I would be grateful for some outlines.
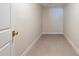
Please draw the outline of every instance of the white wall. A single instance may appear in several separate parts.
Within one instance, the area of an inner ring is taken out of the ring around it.
[[[42,9],[40,5],[39,4],[34,4],[28,3],[24,4],[13,4],[12,7],[12,14],[11,12],[12,16],[11,19],[12,17],[12,21],[13,25],[12,23],[13,26],[11,27],[15,29],[15,31],[19,32],[19,35],[15,38],[13,44],[14,42],[14,46],[16,55],[20,55],[26,50],[24,49],[28,49],[28,47],[32,44],[34,40],[39,39],[39,37],[41,33],[42,29],[41,28],[42,24],[41,26],[41,18],[42,14],[40,13],[42,13]],[[13,24],[13,20],[15,20],[14,22]]]
[[[55,7],[43,7],[43,23],[42,32],[45,34],[54,34],[63,33],[63,7],[57,7],[59,6]],[[59,14],[60,14],[60,15],[59,16]]]
[[[66,37],[71,43],[73,46],[74,48],[75,46],[75,48],[79,54],[79,4],[75,3],[77,4],[73,3],[71,4],[66,4],[64,8],[64,33]]]

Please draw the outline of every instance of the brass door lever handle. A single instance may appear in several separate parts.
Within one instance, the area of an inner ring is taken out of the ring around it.
[[[12,31],[12,37],[16,37],[14,36],[18,35],[18,32]]]

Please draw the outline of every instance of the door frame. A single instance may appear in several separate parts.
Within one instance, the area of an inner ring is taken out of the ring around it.
[[[15,24],[15,20],[13,16],[14,12],[14,10],[12,6],[14,5],[11,5],[15,3],[10,3],[10,13],[11,25],[11,31],[12,31],[16,30],[14,28]],[[16,56],[15,52],[14,43],[14,38],[12,36],[11,48],[11,56]]]

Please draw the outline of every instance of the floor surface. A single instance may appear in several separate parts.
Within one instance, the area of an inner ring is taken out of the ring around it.
[[[38,39],[38,41],[33,47],[27,55],[28,56],[77,56],[77,55],[73,48],[72,47],[64,37],[63,35],[43,35],[40,39],[39,41]]]

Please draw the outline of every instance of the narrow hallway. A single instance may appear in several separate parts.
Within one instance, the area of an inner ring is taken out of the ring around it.
[[[19,3],[0,3],[0,56],[79,56],[79,3],[21,3],[23,4]]]
[[[38,39],[38,41],[33,47],[29,53],[26,55],[31,56],[77,56],[76,52],[74,50],[67,40],[65,38],[63,35],[54,35],[50,34],[47,34],[43,35],[40,39],[39,41]]]

